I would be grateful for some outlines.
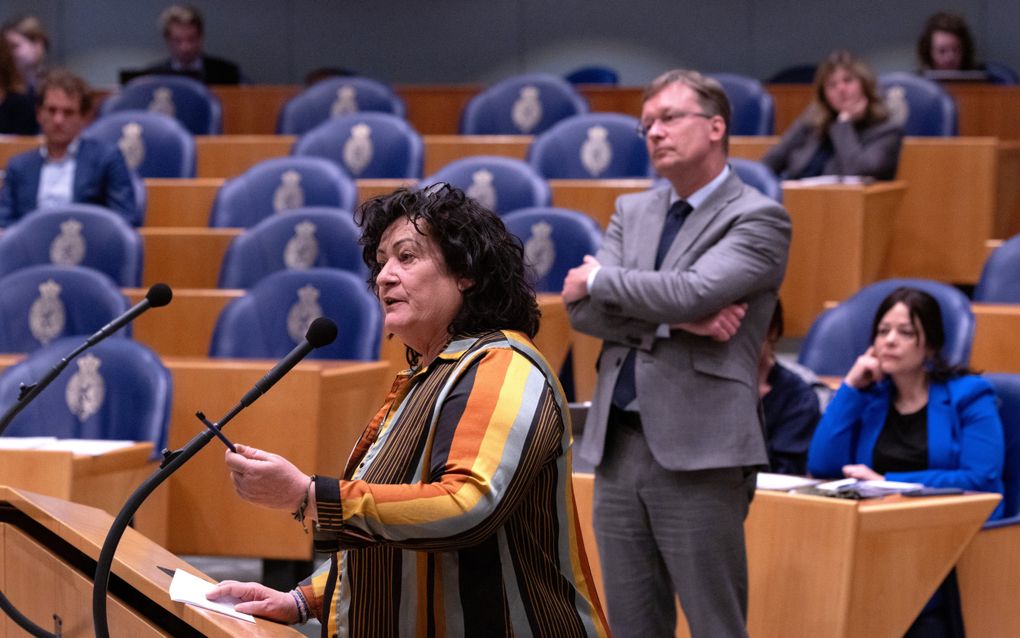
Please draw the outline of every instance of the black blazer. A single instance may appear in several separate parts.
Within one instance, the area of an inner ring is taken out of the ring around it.
[[[211,56],[202,55],[203,70],[196,78],[207,84],[220,85],[235,85],[241,83],[241,74],[238,65],[228,60]],[[144,72],[154,74],[168,72],[175,72],[169,58],[145,69]]]

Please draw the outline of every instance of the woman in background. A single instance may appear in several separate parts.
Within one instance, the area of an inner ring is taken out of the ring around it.
[[[25,87],[10,50],[7,46],[0,45],[0,134],[19,135],[34,135],[38,133],[38,124],[36,118],[33,98],[25,92]]]
[[[15,62],[22,77],[27,86],[27,92],[33,95],[46,71],[46,58],[49,47],[49,40],[40,20],[35,15],[25,15],[10,20],[3,25],[2,30],[4,38],[14,58]]]
[[[925,24],[922,34],[918,41],[917,50],[922,70],[956,71],[963,70],[973,70],[978,68],[975,64],[973,39],[966,21],[959,14],[940,12],[929,17]]]
[[[875,75],[866,63],[846,51],[835,51],[819,67],[815,76],[813,102],[783,136],[778,144],[767,152],[761,160],[783,179],[797,179],[822,175],[841,175],[864,176],[886,180],[893,179],[896,172],[903,134],[901,126],[890,120],[888,110],[877,92]]]

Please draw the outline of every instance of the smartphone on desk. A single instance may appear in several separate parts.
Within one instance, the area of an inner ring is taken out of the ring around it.
[[[938,496],[959,495],[964,494],[964,490],[956,487],[926,487],[907,491],[902,493],[904,496],[913,497]]]

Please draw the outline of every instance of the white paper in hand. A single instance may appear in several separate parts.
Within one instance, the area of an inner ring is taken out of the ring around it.
[[[252,615],[238,612],[233,608],[236,604],[243,601],[234,597],[223,597],[211,602],[206,598],[206,594],[216,587],[216,583],[211,583],[177,568],[169,589],[171,600],[178,602],[182,602],[213,611],[253,623],[255,619]]]

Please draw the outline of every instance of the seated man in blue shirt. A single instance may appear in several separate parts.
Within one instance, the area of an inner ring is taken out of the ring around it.
[[[0,198],[0,227],[6,227],[34,210],[71,203],[88,203],[106,207],[122,214],[129,223],[138,225],[141,220],[131,176],[121,152],[117,148],[98,141],[79,137],[91,104],[91,94],[83,80],[64,70],[53,70],[41,82],[37,96],[37,118],[45,141],[41,147],[11,158],[7,167]]]

